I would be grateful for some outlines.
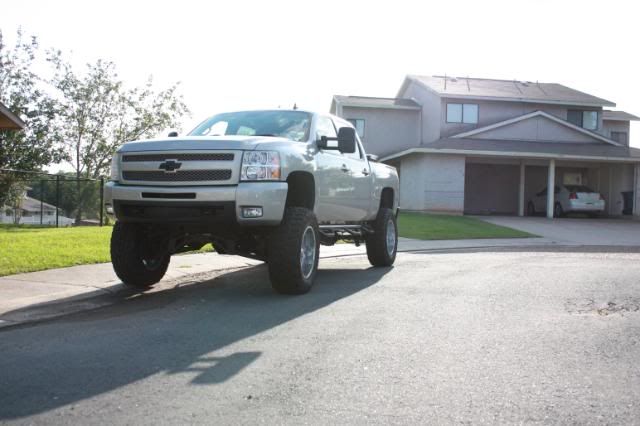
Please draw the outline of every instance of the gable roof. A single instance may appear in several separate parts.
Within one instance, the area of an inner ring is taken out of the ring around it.
[[[554,104],[597,107],[608,106],[615,107],[615,103],[556,83],[544,83],[523,81],[490,79],[458,77],[408,75],[407,76],[397,96],[401,96],[410,82],[414,82],[442,97],[469,99],[510,101],[519,102]]]
[[[495,129],[503,127],[525,120],[540,116],[546,118],[575,131],[589,136],[593,138],[615,146],[620,146],[620,144],[604,136],[594,132],[584,129],[569,122],[547,113],[539,110],[527,114],[506,120],[486,126],[481,127],[451,136],[451,138],[465,138]]]
[[[614,121],[640,121],[640,117],[638,117],[629,113],[622,111],[607,110],[603,110],[603,120]]]
[[[546,142],[524,141],[518,141],[453,138],[446,138],[418,147],[409,149],[384,157],[379,161],[386,161],[399,158],[413,154],[454,154],[474,156],[502,157],[540,159],[553,159],[591,161],[602,161],[632,163],[640,164],[640,149],[623,146],[614,146],[602,144],[567,143],[551,144]]]
[[[0,103],[0,129],[8,129],[19,130],[24,129],[25,123],[16,115],[9,110],[4,104]]]
[[[352,107],[376,108],[393,109],[399,109],[420,110],[420,105],[411,99],[401,98],[366,97],[364,96],[353,96],[333,95],[332,109],[337,103],[343,106]]]

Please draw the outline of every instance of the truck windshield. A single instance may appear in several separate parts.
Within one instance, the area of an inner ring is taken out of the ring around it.
[[[296,141],[307,141],[311,119],[311,114],[300,111],[287,111],[273,110],[271,111],[253,111],[224,113],[216,115],[206,120],[188,134],[194,136],[214,136],[233,135],[256,136],[270,136],[281,137]]]

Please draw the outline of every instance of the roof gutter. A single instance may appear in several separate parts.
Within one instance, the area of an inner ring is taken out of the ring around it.
[[[379,161],[383,162],[413,154],[451,154],[488,157],[517,158],[544,159],[592,161],[601,161],[623,163],[640,163],[640,157],[636,158],[606,157],[608,156],[588,156],[544,153],[528,152],[516,152],[510,151],[506,152],[500,151],[470,150],[426,148],[412,148],[381,158]]]

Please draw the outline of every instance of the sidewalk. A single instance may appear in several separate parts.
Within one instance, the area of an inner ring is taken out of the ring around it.
[[[41,320],[109,305],[125,299],[137,293],[122,285],[113,271],[110,262],[101,264],[85,265],[0,277],[0,328],[23,323]],[[176,286],[199,274],[215,274],[262,264],[262,262],[236,256],[225,256],[213,253],[174,256],[164,280],[146,292],[155,292]],[[544,238],[451,240],[428,241],[400,238],[398,250],[402,252],[436,251],[493,247],[515,247],[548,245],[555,244],[552,240]],[[321,259],[346,256],[366,255],[366,249],[364,245],[357,247],[351,244],[338,244],[331,247],[321,247]]]

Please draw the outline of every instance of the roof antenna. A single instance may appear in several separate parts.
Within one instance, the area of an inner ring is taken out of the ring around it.
[[[515,80],[514,78],[513,83],[514,85],[520,93],[521,94],[523,93],[519,86],[518,86],[516,78]]]
[[[469,77],[467,74],[466,81],[468,90],[470,93],[470,88]]]
[[[294,101],[293,110],[297,110],[298,108],[296,103]]]
[[[446,90],[447,86],[447,75],[445,71],[444,80],[444,90]]]

